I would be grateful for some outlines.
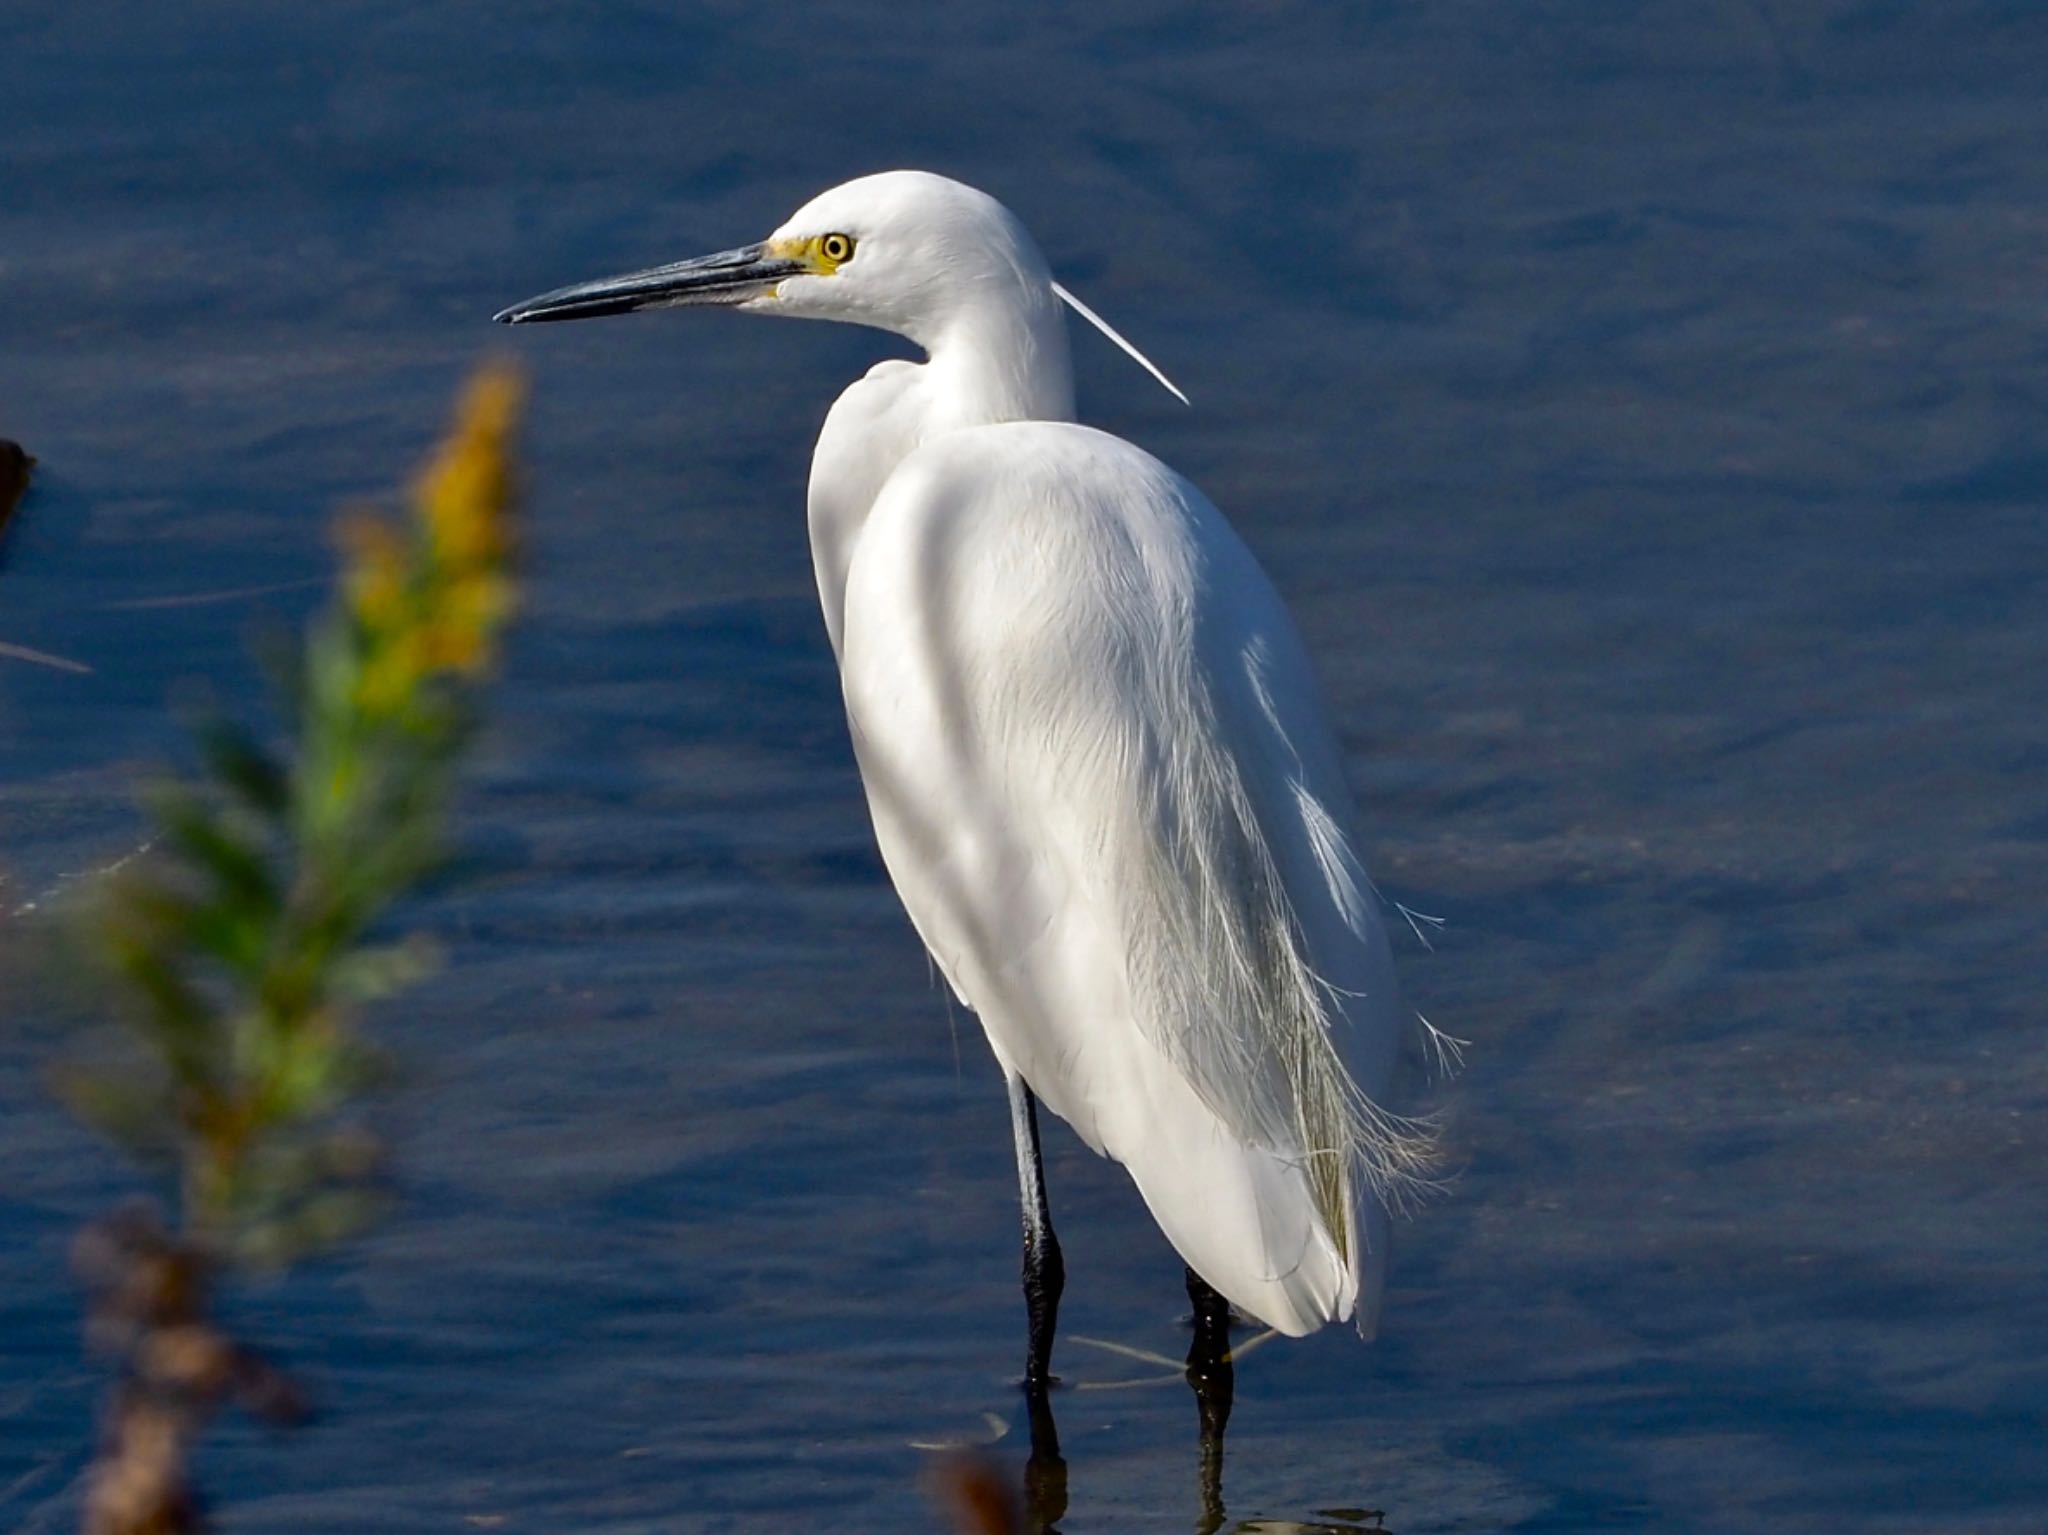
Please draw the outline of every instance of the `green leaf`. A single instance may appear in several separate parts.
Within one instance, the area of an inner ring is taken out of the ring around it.
[[[215,718],[197,728],[198,743],[203,759],[213,777],[237,795],[242,802],[269,817],[281,817],[289,805],[289,781],[283,768],[248,731],[230,721]]]
[[[421,935],[411,935],[397,943],[361,949],[335,958],[330,968],[330,988],[333,994],[357,1003],[378,1000],[419,982],[438,968],[441,957],[437,945]]]
[[[261,915],[221,900],[202,900],[160,888],[142,888],[132,896],[137,908],[159,929],[163,947],[179,946],[215,958],[232,974],[247,980],[257,977],[264,967],[272,924]]]
[[[175,957],[144,942],[116,936],[113,953],[116,966],[145,1005],[140,1015],[145,1035],[177,1077],[193,1086],[212,1085],[220,1073],[221,1040],[217,1017],[210,1003],[182,974]]]
[[[174,848],[186,855],[188,866],[210,877],[223,893],[257,913],[270,914],[279,904],[278,883],[262,844],[218,810],[204,803],[187,785],[173,784],[161,786],[149,796],[151,811]]]

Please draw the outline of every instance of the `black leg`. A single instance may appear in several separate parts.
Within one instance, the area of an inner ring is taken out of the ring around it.
[[[1050,1363],[1064,1278],[1063,1258],[1051,1223],[1040,1154],[1035,1098],[1020,1076],[1010,1076],[1008,1086],[1022,1205],[1023,1245],[1022,1277],[1028,1317],[1028,1347],[1025,1381],[1027,1391],[1042,1390],[1051,1382]]]
[[[1229,1350],[1229,1307],[1226,1299],[1189,1268],[1186,1285],[1193,1307],[1193,1336],[1185,1372],[1197,1402],[1200,1432],[1200,1488],[1203,1505],[1202,1531],[1212,1532],[1223,1524],[1222,1479],[1224,1436],[1231,1410],[1234,1390],[1234,1369]]]

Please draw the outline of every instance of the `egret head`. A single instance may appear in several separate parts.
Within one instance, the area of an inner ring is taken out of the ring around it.
[[[973,188],[931,173],[905,170],[866,176],[831,189],[810,200],[761,243],[701,258],[564,288],[513,306],[496,317],[508,324],[578,318],[650,308],[715,305],[769,314],[849,321],[894,332],[930,347],[953,326],[996,308],[1056,313],[1054,286],[1045,259],[1023,225],[996,200]]]
[[[653,308],[703,306],[860,323],[899,334],[934,352],[948,335],[1024,330],[1058,353],[1063,372],[1065,352],[1057,305],[1065,301],[1185,402],[1185,396],[1109,325],[1054,281],[1035,240],[1009,210],[984,192],[927,171],[899,170],[857,178],[814,197],[760,244],[550,291],[498,313],[501,323],[522,323],[596,317]]]

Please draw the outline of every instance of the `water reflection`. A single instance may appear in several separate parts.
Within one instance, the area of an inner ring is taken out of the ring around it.
[[[1239,1535],[1360,1535],[1386,1531],[1380,1511],[1356,1509],[1318,1511],[1313,1521],[1255,1518],[1229,1524],[1224,1494],[1225,1439],[1233,1405],[1236,1360],[1276,1335],[1270,1331],[1259,1333],[1233,1349],[1230,1342],[1230,1316],[1226,1302],[1190,1272],[1189,1289],[1194,1306],[1191,1343],[1184,1366],[1149,1351],[1086,1337],[1071,1340],[1162,1367],[1168,1374],[1080,1386],[1079,1390],[1133,1387],[1184,1381],[1194,1398],[1196,1430],[1194,1528],[1198,1535],[1214,1535],[1228,1527]],[[1069,1467],[1062,1453],[1052,1391],[1038,1382],[1024,1387],[1030,1448],[1022,1479],[1022,1529],[1026,1535],[1058,1535],[1058,1523],[1069,1512]]]
[[[1031,1448],[1023,1479],[1024,1528],[1033,1535],[1053,1530],[1068,1508],[1068,1469],[1060,1449],[1057,1427],[1050,1401],[1050,1392],[1044,1384],[1035,1384],[1025,1389]]]

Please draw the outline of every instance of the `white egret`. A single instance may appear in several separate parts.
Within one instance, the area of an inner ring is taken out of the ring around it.
[[[1389,1207],[1428,1167],[1429,1137],[1383,1107],[1404,1030],[1385,929],[1352,837],[1355,812],[1304,649],[1269,581],[1223,517],[1197,489],[1131,443],[1075,423],[1063,298],[1163,378],[1058,284],[1016,217],[984,193],[933,174],[898,170],[825,191],[760,244],[546,293],[497,316],[515,324],[692,304],[861,323],[910,338],[926,361],[884,360],[840,395],[824,423],[809,479],[808,524],[826,630],[839,660],[853,742],[884,861],[914,925],[954,991],[981,1022],[1008,1083],[1023,1205],[1030,1383],[1046,1381],[1064,1267],[1049,1216],[1038,1146],[1037,1100],[1126,1169],[1188,1270],[1199,1326],[1220,1349],[1228,1302],[1288,1335],[1347,1318],[1372,1331],[1383,1284]]]

